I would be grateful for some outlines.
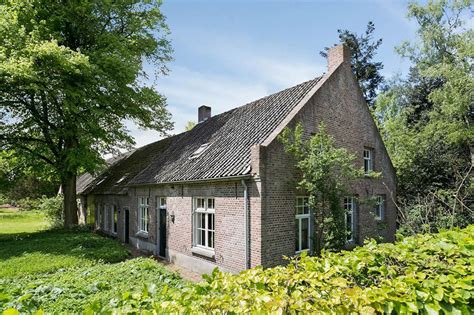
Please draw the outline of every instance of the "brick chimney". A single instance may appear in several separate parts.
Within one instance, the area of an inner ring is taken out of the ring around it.
[[[345,62],[350,62],[351,58],[351,53],[350,48],[342,44],[329,48],[327,55],[328,65],[328,72],[332,71],[334,69],[342,63]]]
[[[211,107],[203,105],[198,108],[198,123],[204,122],[205,121],[211,117]]]

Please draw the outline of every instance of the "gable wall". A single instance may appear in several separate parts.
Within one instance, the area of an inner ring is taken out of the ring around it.
[[[344,63],[336,69],[290,122],[289,126],[294,127],[297,121],[301,121],[308,135],[313,132],[317,132],[316,128],[321,121],[325,122],[327,131],[335,138],[335,145],[345,147],[357,157],[357,167],[363,167],[363,147],[372,147],[375,152],[375,159],[374,163],[375,171],[382,171],[382,179],[372,179],[364,178],[360,180],[351,187],[351,192],[362,198],[377,194],[386,194],[385,219],[381,222],[376,222],[373,216],[373,206],[363,205],[359,206],[357,224],[358,236],[357,240],[360,244],[365,238],[381,236],[387,241],[393,241],[396,227],[396,210],[390,194],[395,194],[395,174],[379,134],[370,114],[357,82],[352,74],[349,64]],[[265,152],[264,169],[261,173],[265,193],[263,197],[262,232],[262,265],[271,266],[284,263],[283,256],[291,256],[295,254],[295,200],[297,195],[301,195],[296,192],[297,178],[293,160],[284,151],[281,143],[276,138],[267,147],[262,147],[260,151]]]

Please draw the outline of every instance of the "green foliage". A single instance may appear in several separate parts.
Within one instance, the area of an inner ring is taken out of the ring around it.
[[[27,211],[38,210],[40,205],[41,201],[40,199],[35,199],[27,197],[19,200],[18,199],[17,205],[20,209],[20,211]]]
[[[152,88],[143,84],[146,74],[142,68],[144,62],[149,62],[157,75],[166,73],[165,63],[171,59],[171,47],[167,38],[168,29],[160,9],[161,1],[73,1],[63,2],[39,0],[7,0],[0,3],[0,126],[0,147],[13,153],[39,172],[54,172],[56,179],[62,183],[65,196],[65,219],[68,226],[74,223],[76,215],[75,202],[75,191],[71,184],[80,170],[93,171],[104,161],[101,154],[115,151],[121,148],[130,148],[133,140],[124,124],[125,120],[132,121],[141,127],[154,129],[163,133],[171,128],[170,115],[166,108],[165,98]]]
[[[474,222],[472,179],[472,160],[473,153],[471,147],[474,131],[472,124],[471,93],[474,89],[474,79],[472,75],[472,65],[474,53],[474,31],[466,26],[466,22],[472,18],[472,0],[454,1],[430,1],[424,5],[413,3],[409,5],[408,16],[418,23],[417,40],[411,43],[407,42],[397,48],[399,53],[413,62],[408,79],[396,79],[377,100],[375,114],[380,119],[379,124],[384,140],[397,172],[399,183],[399,206],[401,210],[400,223],[404,232],[416,233],[426,231],[436,231],[442,228],[454,226],[464,226]]]
[[[114,264],[98,263],[93,265],[79,266],[79,265],[52,273],[45,273],[0,280],[0,309],[14,308],[22,312],[30,312],[40,309],[47,313],[78,313],[85,309],[93,309],[94,305],[100,304],[109,305],[113,307],[118,304],[120,300],[133,292],[148,292],[152,295],[156,291],[161,291],[164,287],[181,288],[183,281],[178,275],[167,270],[151,258],[138,258]]]
[[[352,69],[361,87],[364,97],[369,105],[372,107],[376,98],[380,86],[384,80],[380,72],[383,68],[383,63],[373,61],[375,55],[377,50],[382,43],[382,39],[373,40],[373,33],[375,30],[375,26],[373,22],[369,21],[366,30],[363,34],[359,35],[348,30],[338,30],[340,43],[347,45],[351,50],[351,61]],[[327,59],[327,53],[328,49],[326,46],[325,50],[320,52],[320,55]]]
[[[188,121],[186,124],[185,129],[185,131],[189,131],[193,129],[196,126],[196,122],[192,121]]]
[[[354,167],[355,157],[343,148],[336,148],[332,137],[326,132],[324,124],[320,123],[318,132],[309,139],[305,139],[303,127],[299,123],[293,131],[286,127],[278,138],[283,144],[286,152],[290,153],[296,160],[296,167],[300,172],[302,178],[297,187],[309,195],[309,203],[314,212],[314,251],[318,256],[324,248],[337,250],[343,248],[346,243],[348,233],[344,217],[344,209],[341,202],[348,192],[347,188],[351,181],[363,175],[363,171]]]
[[[87,231],[79,231],[49,230],[32,233],[2,234],[0,237],[0,278],[15,278],[23,276],[30,275],[54,272],[62,268],[67,268],[77,266],[90,266],[95,264],[99,261],[110,262],[117,262],[127,258],[129,254],[127,250],[116,241],[93,234]]]
[[[116,241],[93,234],[88,231],[75,230],[77,231],[52,230],[33,233],[37,228],[33,225],[22,225],[24,218],[29,217],[38,221],[37,215],[42,213],[37,211],[21,212],[11,209],[0,209],[0,280],[0,312],[10,310],[16,314],[15,309],[23,313],[30,313],[40,309],[48,313],[79,313],[89,305],[101,304],[114,306],[122,296],[123,292],[136,292],[144,289],[144,283],[151,283],[150,288],[160,289],[165,285],[178,288],[184,283],[177,275],[168,271],[153,259],[141,258],[120,262],[129,257],[129,252]],[[15,223],[15,227],[22,226],[23,230],[15,229],[16,234],[1,234],[10,233],[5,218]]]
[[[48,196],[52,196],[57,193],[59,185],[48,167],[39,172],[30,166],[30,161],[18,156],[11,150],[2,150],[0,153],[0,191],[5,197],[8,203],[14,203],[19,200],[25,198],[39,198],[44,195]]]
[[[472,262],[474,258],[474,225],[462,230],[445,231],[439,234],[428,234],[405,238],[394,244],[377,244],[374,240],[350,252],[346,251],[340,253],[326,252],[320,257],[309,257],[305,255],[290,260],[289,265],[266,269],[258,267],[244,271],[237,275],[215,271],[202,282],[177,289],[167,286],[153,292],[146,290],[141,293],[133,294],[125,293],[116,306],[95,304],[90,307],[99,313],[114,310],[121,313],[139,313],[144,312],[173,313],[283,313],[372,314],[379,313],[398,314],[473,314],[474,294]]]
[[[49,221],[52,228],[60,228],[64,226],[63,209],[62,210],[63,199],[62,195],[57,195],[59,196],[49,198],[43,197],[41,201],[39,208],[40,211],[43,212],[47,220]]]

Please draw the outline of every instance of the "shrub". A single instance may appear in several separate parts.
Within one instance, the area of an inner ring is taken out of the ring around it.
[[[26,197],[27,198],[25,198],[18,200],[17,205],[20,209],[20,211],[27,211],[38,210],[41,203],[41,199],[38,199]]]
[[[49,198],[43,197],[39,206],[40,211],[42,211],[47,219],[50,223],[52,228],[58,228],[62,227],[64,222],[63,217],[63,212],[62,208],[63,202],[63,195],[59,195],[54,197]]]
[[[289,260],[289,265],[266,269],[259,267],[244,271],[237,275],[215,271],[209,276],[205,276],[206,282],[188,285],[180,289],[166,286],[155,292],[148,290],[134,294],[126,293],[117,301],[110,305],[93,304],[88,307],[89,311],[103,312],[116,311],[122,313],[137,313],[149,311],[159,313],[240,313],[244,312],[261,313],[321,313],[344,314],[351,313],[372,314],[376,313],[399,314],[419,313],[424,314],[472,314],[474,310],[474,275],[472,264],[474,257],[474,224],[462,230],[445,231],[438,234],[426,234],[402,239],[395,244],[377,244],[374,240],[350,252],[346,251],[340,253],[324,252],[320,258],[303,256]]]

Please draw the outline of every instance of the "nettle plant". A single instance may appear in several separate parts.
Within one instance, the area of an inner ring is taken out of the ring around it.
[[[354,166],[355,156],[343,148],[337,148],[334,143],[334,139],[327,133],[324,123],[319,124],[317,133],[309,137],[305,134],[302,126],[299,122],[294,129],[285,128],[279,138],[283,144],[286,152],[291,154],[296,161],[296,166],[301,174],[301,179],[298,183],[298,188],[306,193],[309,197],[309,205],[314,211],[313,253],[319,257],[322,250],[340,250],[346,245],[349,231],[347,230],[345,218],[345,210],[342,203],[343,198],[349,194],[348,188],[351,182],[363,176],[363,170]]]

